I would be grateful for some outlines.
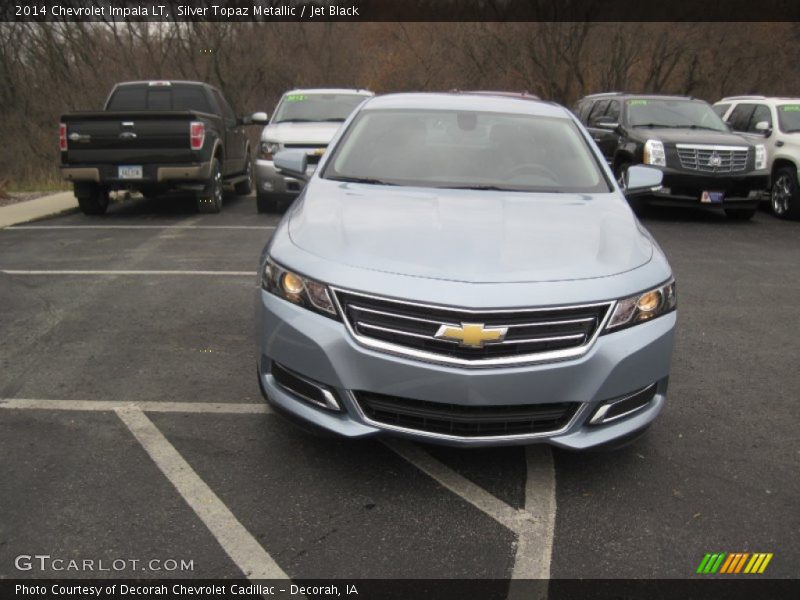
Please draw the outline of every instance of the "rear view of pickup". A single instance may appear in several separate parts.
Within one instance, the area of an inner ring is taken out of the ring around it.
[[[115,86],[101,112],[77,112],[63,115],[59,127],[59,142],[61,153],[61,174],[72,183],[81,209],[86,214],[103,214],[107,209],[110,190],[135,190],[148,197],[155,197],[172,190],[190,191],[196,195],[198,212],[220,212],[224,185],[230,185],[237,194],[248,195],[252,188],[252,157],[244,125],[266,123],[266,114],[260,113],[238,118],[220,91],[205,83],[172,81],[124,82]]]

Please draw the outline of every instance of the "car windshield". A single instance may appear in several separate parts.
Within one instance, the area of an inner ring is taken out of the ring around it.
[[[627,103],[628,119],[629,124],[634,127],[657,127],[706,129],[716,131],[725,132],[729,130],[726,125],[707,103],[695,100],[669,99],[629,99]]]
[[[778,116],[780,128],[781,131],[787,133],[800,132],[800,104],[785,104],[778,107]]]
[[[285,95],[280,102],[273,119],[272,123],[295,122],[344,121],[357,106],[365,99],[365,95],[353,94],[316,94],[294,93]]]
[[[323,177],[327,179],[424,187],[545,192],[609,192],[609,186],[582,135],[571,119],[476,111],[436,110],[380,110],[363,110],[353,122],[327,163]]]

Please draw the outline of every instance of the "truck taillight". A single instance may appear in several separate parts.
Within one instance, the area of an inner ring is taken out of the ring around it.
[[[60,151],[67,151],[67,129],[66,124],[60,122],[59,127],[59,147]]]
[[[199,150],[203,147],[205,135],[205,124],[202,122],[195,122],[190,122],[190,146],[192,150]]]

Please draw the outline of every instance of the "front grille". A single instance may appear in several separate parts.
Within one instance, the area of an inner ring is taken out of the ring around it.
[[[487,365],[564,358],[581,354],[592,340],[606,317],[610,304],[604,304],[558,308],[472,311],[455,308],[430,306],[385,299],[337,290],[336,294],[351,330],[361,342],[384,350],[402,353],[418,358],[461,364]],[[503,339],[487,341],[481,346],[471,346],[453,339],[439,339],[435,336],[443,326],[460,330],[469,324],[481,324],[485,330],[507,329]]]
[[[449,404],[417,400],[367,392],[357,391],[353,394],[361,410],[367,418],[376,423],[419,431],[463,437],[508,436],[552,432],[565,428],[580,407],[580,403],[555,403],[532,405],[470,406]]]
[[[727,173],[744,171],[747,165],[748,151],[747,147],[699,146],[677,144],[676,148],[682,169],[713,173]]]

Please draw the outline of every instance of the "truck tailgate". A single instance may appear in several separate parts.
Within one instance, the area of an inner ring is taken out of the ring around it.
[[[202,120],[199,113],[191,111],[146,111],[142,112],[98,112],[72,113],[61,117],[67,128],[67,151],[62,162],[71,164],[88,163],[188,163],[197,160],[197,153],[190,149],[190,122]]]

